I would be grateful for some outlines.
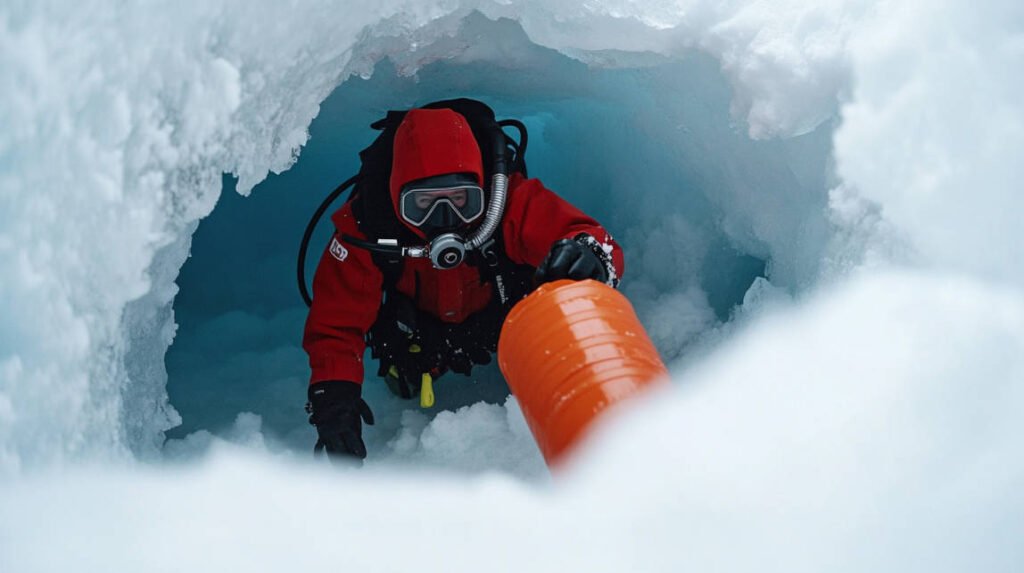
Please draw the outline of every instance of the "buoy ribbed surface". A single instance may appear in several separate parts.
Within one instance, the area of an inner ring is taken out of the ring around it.
[[[559,281],[543,285],[513,308],[503,326],[498,347],[499,365],[549,465],[556,465],[585,436],[587,428],[609,407],[667,379],[667,370],[626,297],[613,288],[595,281]]]

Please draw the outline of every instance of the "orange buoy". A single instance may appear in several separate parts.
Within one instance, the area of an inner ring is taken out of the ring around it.
[[[576,281],[563,280],[543,285],[513,308],[504,323],[498,345],[499,365],[548,464],[555,465],[584,437],[588,428],[608,408],[651,387],[667,381],[667,370],[627,298],[612,287],[592,280]]]

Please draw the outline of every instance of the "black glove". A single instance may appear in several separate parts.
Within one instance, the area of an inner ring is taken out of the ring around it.
[[[534,276],[535,285],[562,279],[580,280],[591,279],[601,282],[607,282],[608,272],[604,263],[592,249],[573,239],[562,239],[553,244],[548,254],[538,267]]]
[[[317,428],[319,438],[313,451],[317,454],[325,450],[332,459],[360,458],[366,458],[366,448],[362,438],[362,421],[369,425],[375,424],[372,412],[361,396],[361,385],[347,381],[322,381],[309,386],[307,410],[311,415],[308,421]]]

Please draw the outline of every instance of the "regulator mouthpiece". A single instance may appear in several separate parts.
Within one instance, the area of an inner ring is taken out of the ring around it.
[[[463,239],[458,235],[454,233],[447,233],[437,237],[430,243],[429,254],[432,263],[435,268],[445,270],[456,268],[465,260],[466,252],[466,246]]]

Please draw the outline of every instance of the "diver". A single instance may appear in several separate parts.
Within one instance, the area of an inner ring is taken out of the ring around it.
[[[308,233],[300,257],[300,288],[310,305],[303,341],[311,369],[307,410],[319,436],[314,450],[341,459],[365,459],[362,424],[373,424],[373,413],[362,397],[364,351],[368,345],[390,390],[405,399],[419,396],[421,406],[433,405],[433,381],[448,371],[468,375],[474,366],[490,363],[504,318],[514,304],[541,283],[562,279],[593,279],[616,287],[625,266],[621,249],[600,224],[525,174],[526,129],[516,120],[495,121],[493,111],[482,102],[457,98],[406,111],[394,111],[372,126],[383,132],[361,155],[362,165],[349,200],[331,216],[336,231],[317,265],[311,302],[301,273]],[[509,124],[521,131],[519,143],[503,131]]]

